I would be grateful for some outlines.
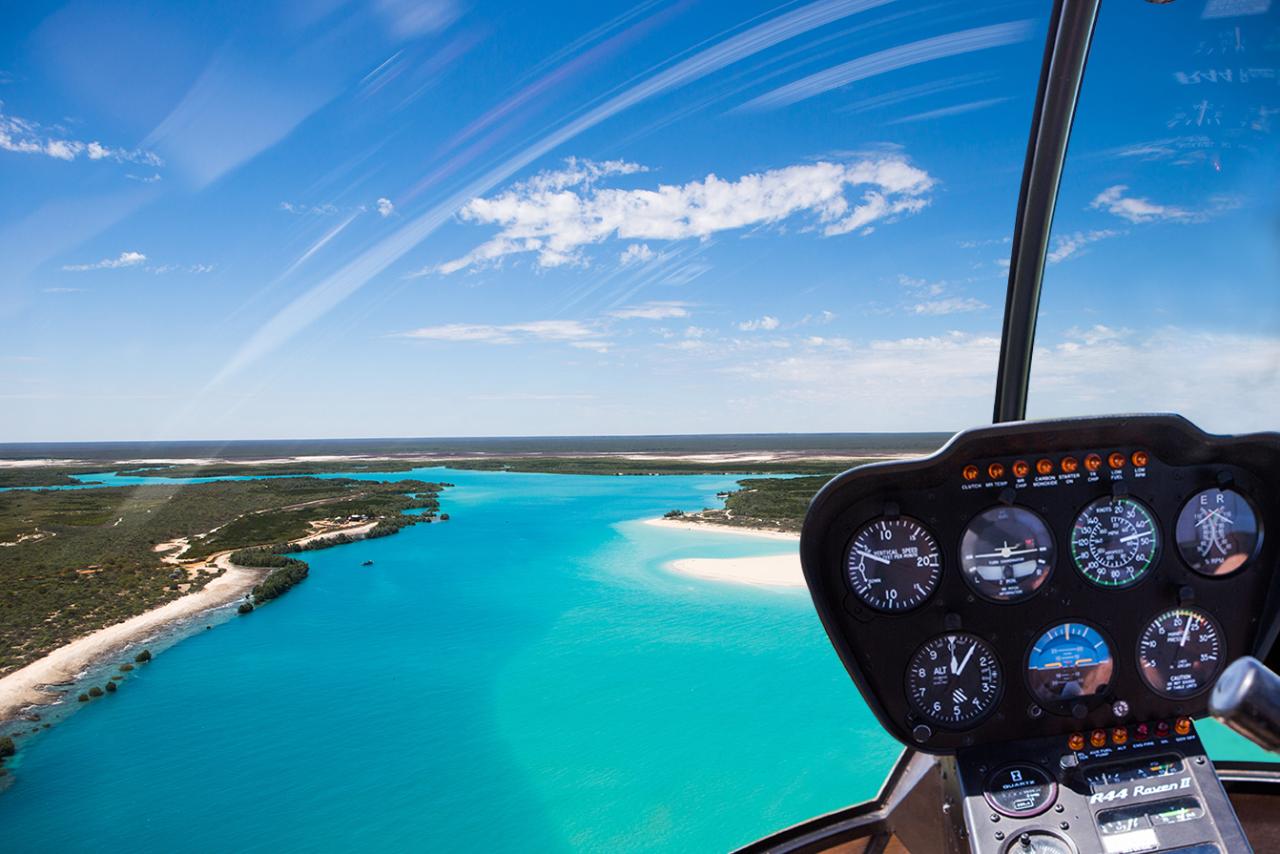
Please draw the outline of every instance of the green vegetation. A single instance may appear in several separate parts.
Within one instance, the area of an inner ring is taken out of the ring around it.
[[[0,491],[0,614],[0,676],[31,661],[75,637],[135,615],[203,586],[223,570],[198,563],[216,553],[288,541],[313,533],[313,522],[356,524],[358,519],[373,522],[378,537],[419,519],[402,511],[420,507],[428,515],[438,510],[439,484],[411,480],[394,483],[292,477],[264,480],[70,490]],[[190,545],[179,556],[179,539]],[[155,550],[159,544],[173,544],[160,553]]]
[[[254,609],[253,603],[249,601],[242,601],[236,610],[239,615],[245,615],[252,612]]]
[[[10,736],[0,736],[0,760],[15,755],[16,751],[16,747],[13,740]]]
[[[739,481],[740,489],[727,495],[724,510],[706,510],[696,513],[684,514],[674,510],[666,514],[665,518],[684,518],[728,525],[799,532],[808,506],[813,496],[828,480],[824,477],[799,477],[795,478],[766,478]]]

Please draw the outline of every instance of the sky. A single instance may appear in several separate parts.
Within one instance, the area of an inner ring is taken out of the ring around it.
[[[1016,201],[1045,35],[1049,3],[886,0],[577,3],[446,0],[295,0],[279,3],[3,3],[0,54],[0,441],[953,430],[989,422]],[[1032,375],[1030,417],[1152,410],[1180,412],[1219,433],[1280,427],[1280,11],[1268,0],[1180,0],[1166,5],[1111,0],[1099,19],[1054,222]]]

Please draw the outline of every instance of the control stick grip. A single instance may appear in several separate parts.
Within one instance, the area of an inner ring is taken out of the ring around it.
[[[1254,657],[1246,656],[1231,663],[1218,679],[1209,701],[1210,712],[1217,719],[1265,749],[1280,753],[1280,677]]]

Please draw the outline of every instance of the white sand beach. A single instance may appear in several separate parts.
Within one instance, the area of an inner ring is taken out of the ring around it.
[[[707,580],[766,587],[801,588],[805,586],[798,551],[780,555],[725,558],[697,558],[677,559],[666,564],[665,568],[675,573]],[[787,532],[760,530],[702,522],[685,521],[661,518],[644,520],[647,525],[672,529],[734,534],[754,538],[786,541],[798,544],[799,535]]]
[[[158,545],[156,551],[175,551],[165,562],[180,565],[191,571],[212,567],[226,570],[202,588],[143,613],[76,639],[32,663],[0,678],[0,721],[8,720],[30,706],[55,702],[61,695],[45,687],[73,681],[92,666],[130,646],[144,642],[170,627],[206,611],[236,603],[268,574],[270,570],[239,567],[230,562],[230,551],[219,552],[202,561],[182,564],[176,559],[189,545],[185,538]],[[370,522],[351,526],[331,528],[294,540],[302,544],[343,534],[356,538],[365,537],[377,522]]]

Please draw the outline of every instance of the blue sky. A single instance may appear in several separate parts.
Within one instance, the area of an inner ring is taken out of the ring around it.
[[[649,2],[617,4],[319,0],[287,3],[8,4],[0,56],[0,441],[143,439],[960,429],[989,419],[1012,221],[1049,4],[825,0],[790,3]],[[1280,17],[1268,0],[1181,0],[1171,5],[1109,2],[1100,21],[1055,223],[1032,387],[1032,416],[1165,408],[1223,431],[1275,427],[1280,413],[1280,321],[1276,123],[1280,121]]]

